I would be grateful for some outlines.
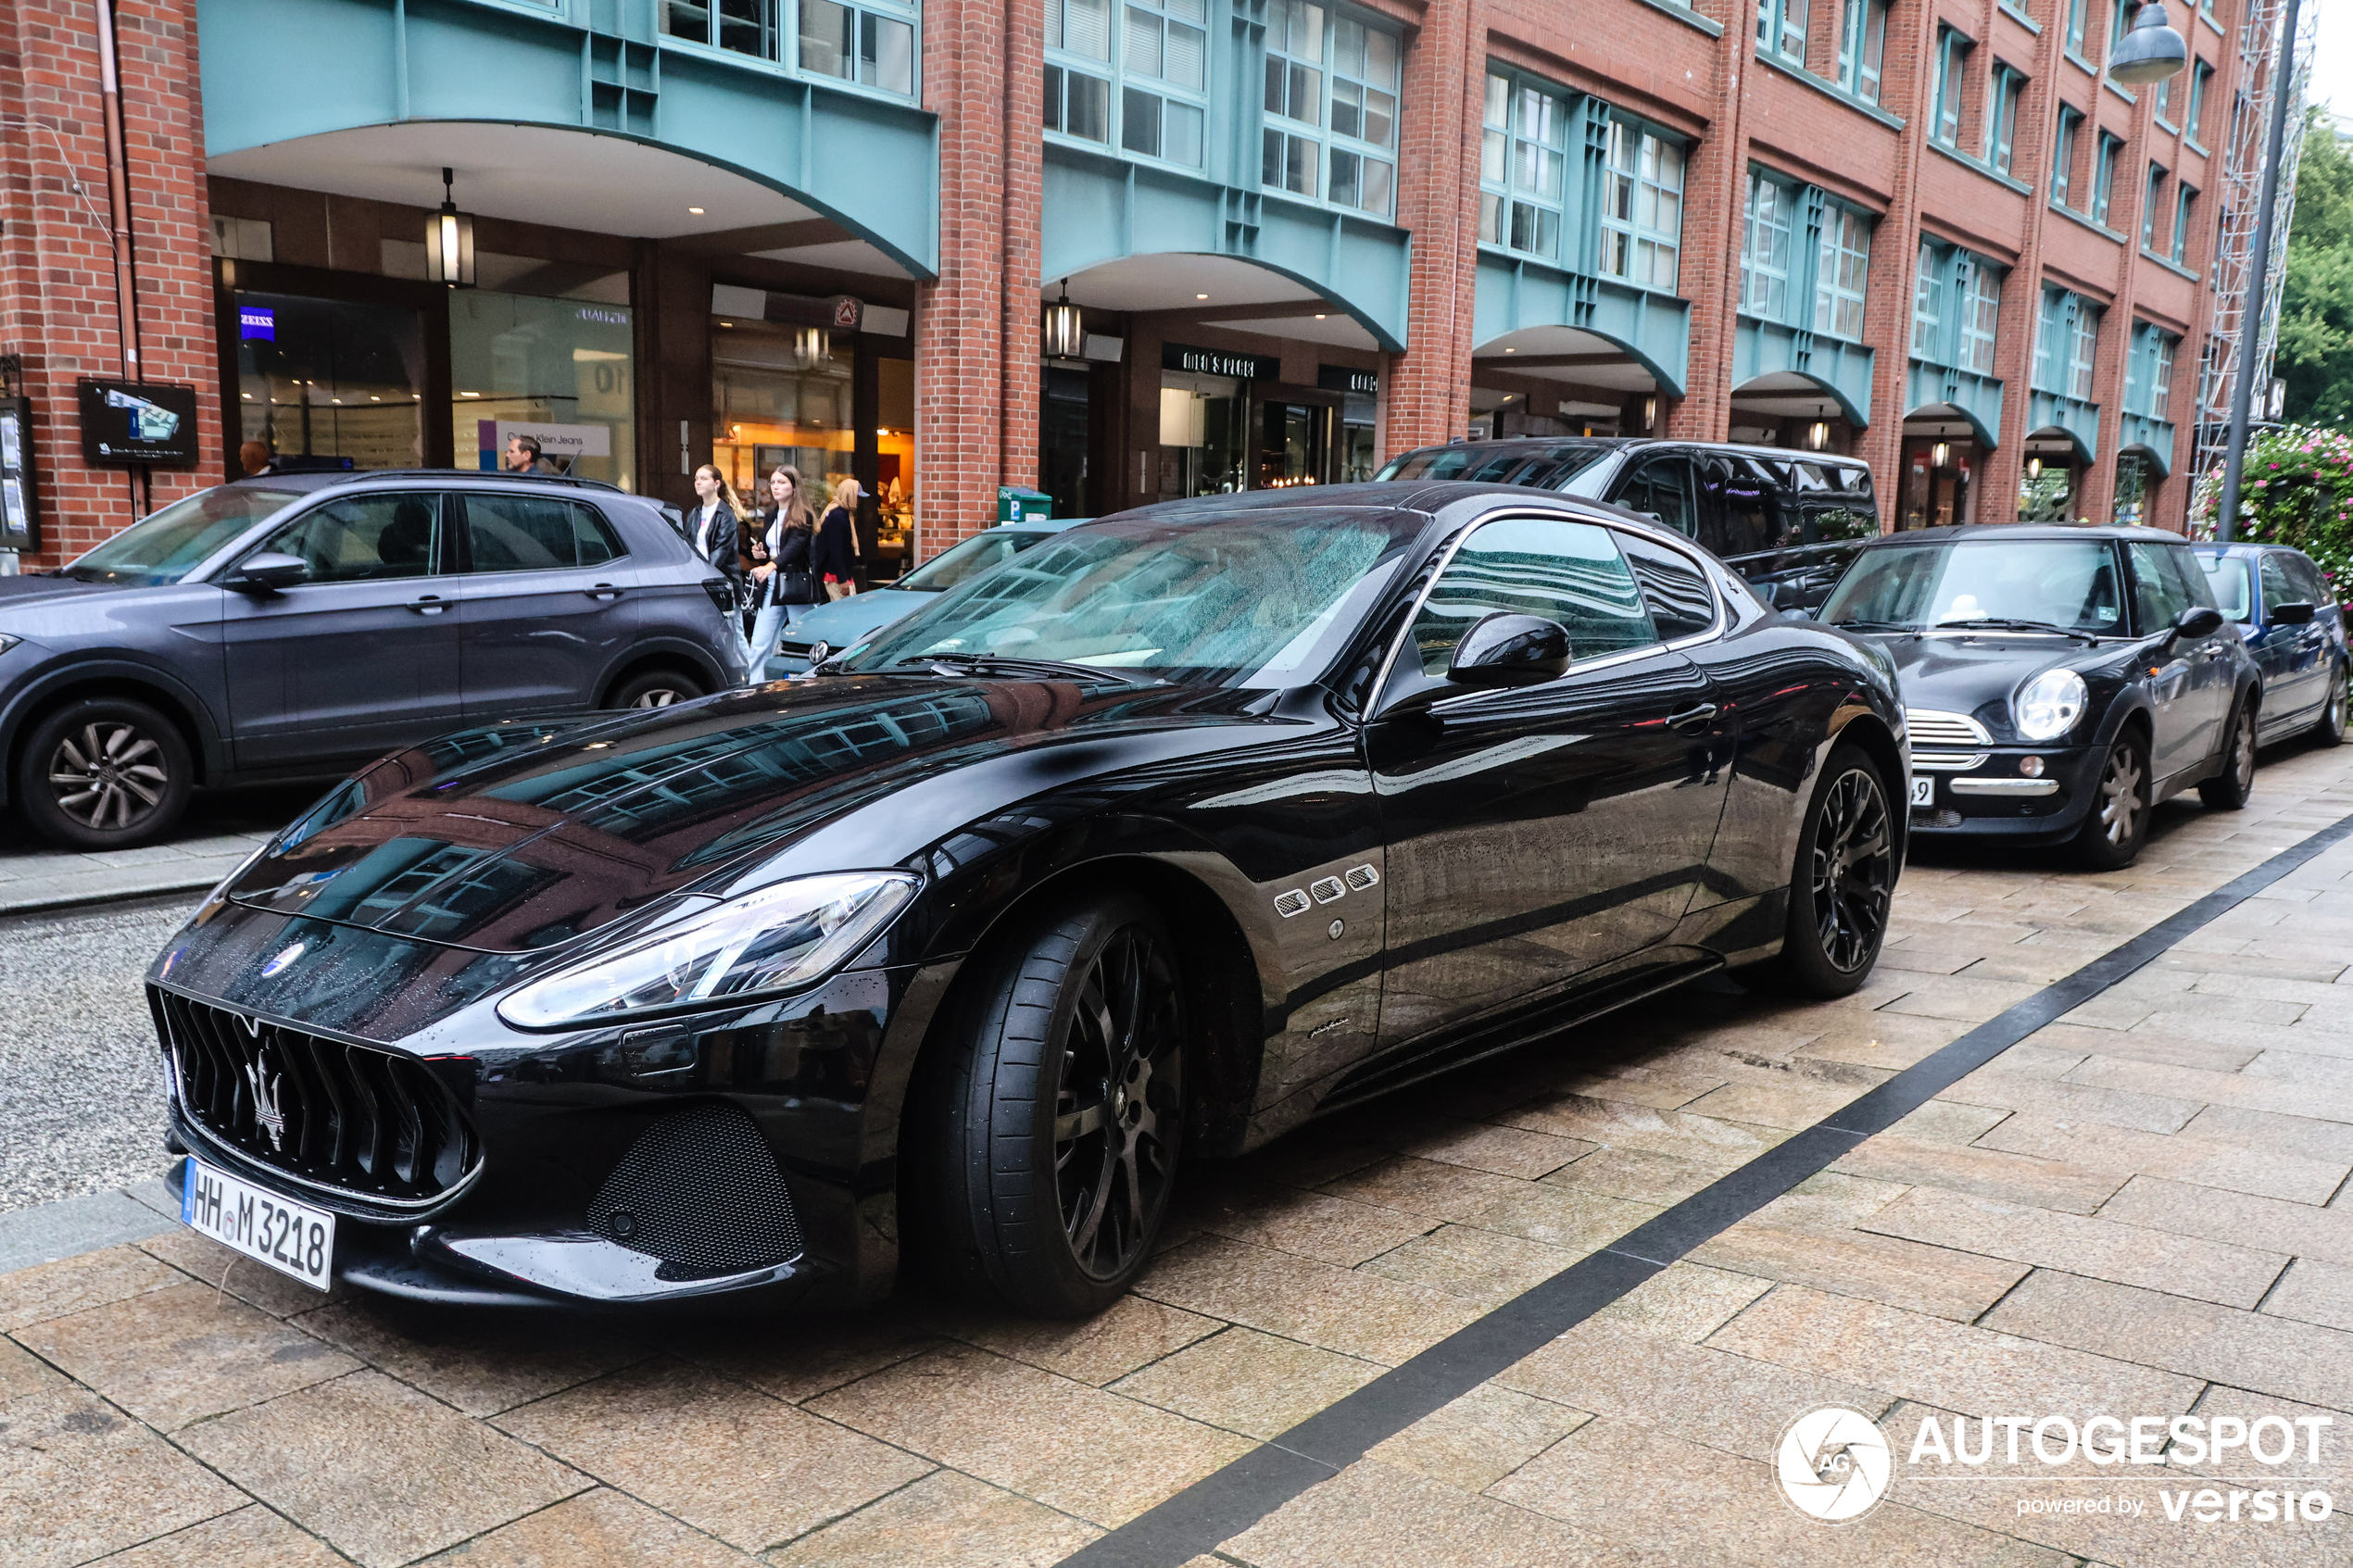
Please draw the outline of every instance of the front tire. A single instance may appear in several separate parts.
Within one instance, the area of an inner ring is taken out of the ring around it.
[[[700,684],[692,678],[668,669],[658,669],[635,675],[616,687],[608,699],[606,707],[611,709],[642,709],[662,708],[695,699],[706,695]]]
[[[1789,909],[1781,950],[1774,959],[1740,975],[1745,983],[1781,994],[1827,998],[1851,995],[1869,977],[1884,941],[1898,868],[1890,793],[1874,761],[1851,743],[1834,749],[1807,806],[1789,889]]]
[[[19,753],[15,788],[20,812],[36,834],[62,846],[83,850],[120,849],[149,842],[169,831],[182,817],[192,793],[195,769],[191,750],[177,726],[150,706],[123,698],[100,698],[69,703],[35,725]]]
[[[1016,1309],[1056,1317],[1087,1317],[1113,1304],[1148,1261],[1166,1212],[1183,1135],[1186,1010],[1176,947],[1154,909],[1131,894],[1096,894],[1037,922],[997,952],[966,1026],[932,1085],[916,1133],[938,1153],[929,1209],[941,1257],[932,1260],[951,1285],[987,1289]]]
[[[2119,870],[2133,864],[2143,846],[2151,808],[2146,750],[2134,734],[2128,732],[2118,736],[2101,765],[2089,814],[2072,844],[2077,859],[2089,869],[2097,871]]]
[[[2311,738],[2321,746],[2335,746],[2345,742],[2347,727],[2348,695],[2348,673],[2345,665],[2339,664],[2332,675],[2329,694],[2323,704],[2321,716],[2310,731]]]
[[[2210,809],[2233,810],[2243,809],[2251,795],[2257,762],[2257,734],[2256,711],[2251,702],[2242,700],[2233,710],[2227,739],[2223,771],[2197,785],[2201,800]]]

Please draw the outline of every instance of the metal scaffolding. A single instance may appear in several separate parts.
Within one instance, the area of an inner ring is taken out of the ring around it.
[[[2220,190],[2223,215],[2213,266],[2214,310],[2202,355],[2195,415],[2190,520],[2194,533],[2211,533],[2228,439],[2233,383],[2240,374],[2249,375],[2259,421],[2271,415],[2270,390],[2297,173],[2303,144],[2305,102],[2321,6],[2307,2],[2294,40],[2281,37],[2284,0],[2250,0],[2236,40],[2243,59],[2255,62],[2249,87],[2234,95]],[[2240,364],[2241,329],[2250,285],[2266,140],[2274,90],[2289,93],[2289,131],[2283,143],[2271,253],[2265,259],[2263,308],[2251,363]]]

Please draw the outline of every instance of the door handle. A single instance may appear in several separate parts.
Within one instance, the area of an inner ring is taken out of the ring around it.
[[[1703,703],[1692,709],[1669,717],[1664,721],[1669,726],[1687,733],[1695,733],[1703,729],[1715,718],[1718,711],[1718,706],[1711,703]]]
[[[621,596],[621,590],[611,583],[598,583],[592,589],[587,591],[587,596],[593,599],[602,602],[609,602],[616,600]]]
[[[439,615],[448,607],[438,596],[424,596],[410,604],[409,608],[422,615]]]

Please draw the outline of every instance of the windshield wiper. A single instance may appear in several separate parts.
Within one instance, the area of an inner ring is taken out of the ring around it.
[[[1917,632],[1919,628],[1911,624],[1880,621],[1863,620],[1854,620],[1827,623],[1839,629],[1889,632]]]
[[[2041,621],[1996,617],[1980,617],[1937,622],[1933,630],[1977,629],[2001,629],[2032,631],[2077,638],[2095,644],[2099,640],[2096,634],[2081,630]]]
[[[1076,678],[1139,684],[1161,684],[1157,678],[1141,679],[1123,671],[1071,661],[991,655],[950,653],[930,655],[899,661],[893,668],[926,667],[941,672],[956,674]]]

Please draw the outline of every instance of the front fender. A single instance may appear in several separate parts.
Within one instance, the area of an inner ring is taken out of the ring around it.
[[[232,771],[227,726],[213,699],[207,696],[191,682],[169,667],[133,653],[57,654],[15,683],[0,712],[0,757],[13,758],[19,735],[31,719],[59,696],[82,686],[108,687],[134,696],[141,688],[160,697],[188,721],[200,770],[199,782],[221,777]],[[7,802],[13,770],[0,767],[0,806]]]

